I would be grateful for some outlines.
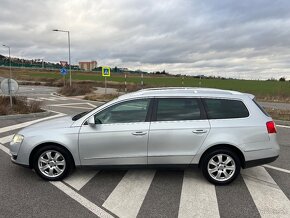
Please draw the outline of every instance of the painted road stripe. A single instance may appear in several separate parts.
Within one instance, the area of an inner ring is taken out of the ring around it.
[[[97,216],[103,218],[112,218],[114,217],[107,212],[93,203],[82,196],[75,191],[71,188],[64,184],[64,183],[58,181],[56,182],[49,182],[63,192],[76,201],[89,210]]]
[[[82,105],[89,104],[91,103],[86,103],[80,102],[82,103],[72,103],[58,104],[51,104],[46,106],[65,106],[78,105]]]
[[[178,218],[191,217],[220,217],[219,212],[216,194],[215,186],[211,184],[206,182],[202,176],[197,172],[193,170],[185,170],[180,201]]]
[[[3,144],[7,143],[11,141],[14,135],[14,134],[10,135],[9,135],[5,137],[1,138],[0,139],[0,143]]]
[[[148,191],[141,207],[138,214],[137,218],[150,217],[160,217],[158,216],[167,217],[177,217],[178,215],[179,204],[184,174],[182,170],[158,170],[156,173]]]
[[[121,170],[112,170],[106,169],[108,170],[102,170],[82,188],[79,193],[94,203],[98,205],[102,205],[125,175],[127,171]]]
[[[93,109],[90,107],[86,107],[72,106],[74,105],[70,106],[59,105],[55,105],[50,107],[58,107],[71,108],[84,109]]]
[[[288,170],[281,168],[269,165],[263,165],[264,167],[273,169],[279,171],[290,174],[290,170]]]
[[[286,128],[290,128],[290,126],[280,125],[276,125],[277,127]]]
[[[260,218],[260,214],[256,206],[246,185],[242,177],[243,176],[238,176],[233,183],[223,186],[217,186],[215,187],[217,199],[219,210],[220,217],[229,217],[233,218],[238,217],[243,217]]]
[[[57,101],[57,100],[50,98],[41,97],[38,99],[49,101]]]
[[[156,171],[142,170],[129,170],[126,174],[110,195],[106,201],[104,202],[103,207],[111,211],[115,214],[120,217],[124,217],[128,218],[132,217],[136,217],[139,211],[147,192],[154,177]]]
[[[88,183],[88,182],[99,172],[95,170],[77,169],[71,175],[65,179],[64,178],[64,182],[71,186],[75,189],[79,191],[82,187]]]
[[[0,149],[6,153],[11,156],[9,149],[0,143]]]
[[[261,216],[262,217],[290,217],[290,201],[276,183],[266,170],[262,167],[254,167],[256,168],[251,168],[243,170],[242,172],[244,180]]]
[[[66,115],[62,113],[61,113],[51,116],[39,119],[26,122],[22,123],[9,126],[1,128],[0,129],[0,133],[3,133],[9,131],[14,130],[25,127],[32,124],[42,121],[50,119],[59,117],[64,116]]]

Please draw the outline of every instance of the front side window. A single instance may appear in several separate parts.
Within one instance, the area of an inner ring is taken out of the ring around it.
[[[189,98],[171,98],[167,99],[158,99],[156,118],[157,121],[172,121],[191,120],[196,120],[201,119],[201,113],[198,101],[197,99]]]
[[[137,100],[133,100],[121,103],[113,106],[95,115],[95,120],[99,119],[98,120],[99,122],[103,124],[122,123],[144,122],[145,122],[148,109],[149,105],[149,99],[141,99]]]
[[[249,113],[246,107],[243,102],[239,100],[219,99],[204,99],[205,106],[207,113],[209,119],[224,119],[237,118],[241,118],[248,117]]]

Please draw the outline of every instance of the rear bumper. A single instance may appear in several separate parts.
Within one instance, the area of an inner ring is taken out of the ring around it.
[[[272,157],[260,159],[247,161],[245,163],[244,168],[254,167],[255,166],[259,166],[265,164],[270,163],[276,160],[279,156],[280,155]]]

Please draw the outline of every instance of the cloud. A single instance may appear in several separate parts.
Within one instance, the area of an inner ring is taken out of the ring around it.
[[[83,60],[96,60],[102,65],[119,66],[145,70],[165,70],[174,73],[199,74],[215,74],[219,72],[224,72],[234,77],[242,72],[245,78],[260,74],[264,77],[280,76],[282,74],[287,77],[289,73],[289,56],[288,48],[290,44],[290,17],[289,10],[290,2],[286,1],[256,0],[233,1],[227,0],[223,1],[171,0],[162,0],[158,1],[150,0],[143,1],[129,0],[101,0],[97,1],[89,0],[65,0],[61,1],[51,0],[42,1],[32,0],[1,0],[0,29],[0,42],[11,46],[12,55],[30,58],[43,58],[49,61],[67,60],[67,34],[58,32],[52,32],[52,29],[59,29],[70,30],[71,35],[72,55],[73,64]],[[6,55],[4,47],[0,53]]]

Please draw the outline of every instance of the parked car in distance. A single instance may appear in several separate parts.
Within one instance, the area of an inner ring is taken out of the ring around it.
[[[215,185],[223,185],[231,182],[240,174],[240,169],[268,163],[273,161],[279,156],[279,146],[277,142],[275,124],[272,119],[256,102],[253,95],[234,91],[203,88],[155,88],[146,89],[123,95],[99,107],[87,112],[81,113],[73,117],[68,116],[38,123],[23,129],[15,136],[10,144],[11,160],[15,163],[34,168],[38,175],[47,180],[62,180],[74,167],[81,166],[115,167],[124,166],[144,167],[153,166],[183,166],[188,167],[194,165],[198,166],[207,180]]]

